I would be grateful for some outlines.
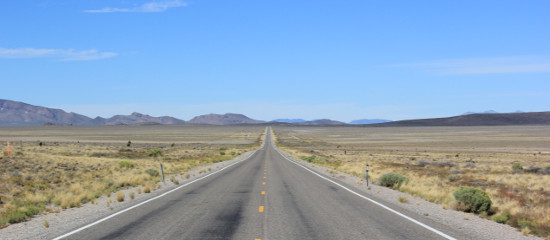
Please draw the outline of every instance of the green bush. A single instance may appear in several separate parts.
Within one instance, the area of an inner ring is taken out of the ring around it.
[[[518,163],[514,163],[512,166],[512,170],[515,172],[520,172],[524,170],[522,165]]]
[[[457,180],[458,180],[458,176],[456,175],[448,175],[447,178],[449,181],[449,182],[453,182]]]
[[[120,161],[119,164],[120,167],[123,168],[134,168],[134,164],[130,162],[126,161]]]
[[[148,156],[153,157],[158,157],[163,156],[163,154],[161,150],[159,149],[155,149],[151,151],[148,154]]]
[[[407,177],[397,173],[386,173],[381,176],[378,180],[379,184],[383,186],[393,188],[395,189],[400,187],[403,183],[407,183],[408,182],[408,178]]]
[[[145,173],[149,174],[152,177],[156,177],[160,176],[160,175],[159,171],[158,171],[154,169],[148,169],[144,171],[146,172]]]
[[[308,162],[312,162],[314,161],[316,157],[315,155],[312,155],[308,157],[304,156],[302,156],[301,159],[306,161]]]
[[[490,210],[492,203],[491,199],[486,192],[480,189],[472,187],[466,186],[461,186],[452,193],[456,201],[463,204],[467,208],[464,210],[477,213],[486,212]]]
[[[506,224],[509,219],[510,219],[510,215],[507,213],[503,214],[501,214],[493,216],[492,219],[494,221],[498,223],[505,224]]]

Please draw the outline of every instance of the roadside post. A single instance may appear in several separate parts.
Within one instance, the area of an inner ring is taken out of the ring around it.
[[[366,182],[368,188],[369,185],[369,166],[370,165],[366,164]]]
[[[165,177],[163,167],[163,165],[164,164],[160,163],[160,167],[162,176],[163,183],[165,184]]]

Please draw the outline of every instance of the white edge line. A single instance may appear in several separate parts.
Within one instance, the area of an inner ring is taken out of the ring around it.
[[[330,182],[346,190],[351,193],[371,202],[397,215],[402,217],[435,233],[447,239],[452,240],[456,240],[456,239],[446,234],[427,225],[414,219],[395,210],[391,208],[372,199],[362,195],[336,182],[323,176],[318,173],[313,171],[299,163],[296,162],[288,158],[282,153],[280,152],[281,150],[274,146],[278,153],[282,156],[287,160],[295,164],[316,175],[321,178]]]
[[[212,175],[220,172],[234,165],[247,160],[251,158],[257,151],[263,148],[263,144],[262,147],[254,151],[251,155],[244,159],[231,164],[220,169],[216,171],[191,181],[183,185],[162,194],[155,197],[149,199],[137,204],[122,210],[103,218],[84,226],[63,235],[57,237],[52,240],[58,240],[69,236],[91,227],[105,221],[118,215],[128,211],[152,201],[160,198],[180,189],[200,180],[204,179]]]

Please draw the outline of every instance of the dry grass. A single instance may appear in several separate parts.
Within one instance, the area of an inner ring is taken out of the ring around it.
[[[488,218],[493,214],[510,217],[504,222],[520,229],[529,229],[530,233],[545,237],[550,235],[550,172],[550,151],[550,127],[544,126],[510,127],[418,127],[408,128],[402,127],[388,128],[336,127],[273,127],[280,147],[299,158],[362,178],[365,178],[365,166],[368,162],[370,169],[370,180],[375,181],[384,173],[395,172],[406,176],[411,180],[406,184],[402,185],[399,190],[451,208],[458,208],[451,193],[459,186],[472,186],[485,190],[492,199],[494,213],[484,214]],[[513,170],[514,164],[522,166],[523,170]],[[504,221],[501,216],[498,221]]]
[[[123,202],[125,200],[125,196],[124,192],[120,191],[121,192],[118,192],[116,197],[118,202]]]
[[[156,126],[116,126],[94,127],[68,127],[50,126],[47,127],[1,128],[0,143],[12,142],[13,153],[11,157],[3,156],[0,160],[0,227],[4,227],[11,223],[21,222],[36,214],[80,206],[102,196],[108,196],[128,187],[143,186],[143,192],[147,193],[157,188],[157,184],[161,179],[159,165],[162,161],[167,177],[178,174],[183,174],[192,168],[231,159],[258,146],[264,127],[246,127]],[[227,152],[236,154],[222,155],[218,154],[222,148]],[[117,201],[124,201],[124,196],[116,195]],[[131,145],[127,146],[130,139]]]

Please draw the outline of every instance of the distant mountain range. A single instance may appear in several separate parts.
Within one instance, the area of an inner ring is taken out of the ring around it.
[[[73,125],[78,126],[101,125],[116,125],[137,124],[146,123],[169,124],[178,124],[185,123],[185,121],[171,117],[154,117],[138,113],[133,113],[130,115],[117,115],[110,118],[105,118],[97,117],[93,119],[83,115],[75,113],[68,113],[60,109],[56,109],[30,105],[25,103],[7,100],[0,100],[0,126],[28,126],[49,124],[50,125]]]
[[[391,120],[381,119],[362,119],[358,120],[354,120],[348,123],[351,124],[374,124],[379,123],[392,122]]]
[[[271,122],[288,123],[297,123],[306,122],[306,120],[302,119],[274,119],[276,120],[272,120]]]
[[[479,114],[496,114],[500,113],[493,110],[486,110],[488,111],[480,112],[467,112],[461,115]],[[525,113],[524,111],[518,110],[514,112],[511,113]]]
[[[516,125],[550,125],[550,111],[545,112],[512,113],[492,113],[474,114],[462,115],[453,117],[428,119],[406,120],[383,123],[378,124],[374,124],[371,126],[382,127],[411,126],[493,126]]]
[[[343,125],[347,123],[328,119],[320,119],[308,121],[303,119],[276,119],[271,121],[272,122],[284,123],[288,123],[296,125]]]
[[[100,117],[92,118],[72,112],[68,113],[63,110],[32,105],[25,103],[0,99],[0,126],[27,126],[50,125],[69,125],[82,126],[105,125],[156,124],[200,124],[223,125],[248,124],[280,124],[303,125],[346,125],[346,123],[328,119],[322,119],[309,121],[301,119],[277,119],[270,122],[252,119],[244,115],[232,113],[222,114],[208,114],[195,117],[187,122],[183,120],[168,116],[155,117],[135,112],[129,115],[116,115],[110,118],[104,118]],[[493,111],[488,111],[483,113],[468,113],[464,115],[446,118],[425,119],[394,121],[379,119],[364,119],[351,121],[349,124],[358,124],[376,127],[407,126],[478,126],[501,125],[550,125],[550,112],[536,112],[524,113],[519,111],[515,113],[497,113]]]

